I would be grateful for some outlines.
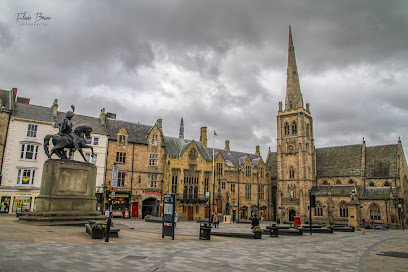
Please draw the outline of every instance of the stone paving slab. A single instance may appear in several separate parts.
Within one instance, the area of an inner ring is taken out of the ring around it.
[[[199,224],[192,222],[178,222],[174,241],[169,237],[161,238],[161,225],[140,220],[115,219],[114,221],[121,229],[120,238],[112,238],[108,244],[101,240],[93,240],[85,232],[85,227],[60,226],[54,227],[41,227],[18,223],[13,217],[0,215],[0,271],[174,271],[408,271],[399,269],[408,267],[408,259],[375,255],[385,251],[393,251],[408,252],[408,231],[395,230],[385,231],[363,231],[351,233],[318,234],[298,236],[281,236],[276,238],[265,235],[261,240],[249,239],[239,239],[212,236],[210,241],[199,239]],[[246,224],[220,224],[220,230],[234,232],[250,232],[250,227]],[[266,223],[261,223],[261,227],[266,227]]]

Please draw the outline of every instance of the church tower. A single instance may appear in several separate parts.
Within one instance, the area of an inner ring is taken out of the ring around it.
[[[316,159],[313,132],[313,121],[308,103],[304,109],[303,97],[301,92],[291,30],[289,25],[288,67],[287,68],[287,83],[285,103],[285,109],[282,108],[282,102],[279,102],[279,110],[277,118],[277,169],[278,173],[277,181],[278,185],[277,192],[277,208],[278,206],[277,218],[284,220],[289,220],[293,221],[293,216],[301,216],[302,220],[308,219],[309,191],[316,177],[315,166]]]

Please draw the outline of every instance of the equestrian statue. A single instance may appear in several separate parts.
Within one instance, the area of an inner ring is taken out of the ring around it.
[[[53,135],[49,134],[44,137],[44,150],[47,157],[51,159],[52,155],[55,154],[61,159],[69,159],[64,149],[65,148],[70,150],[72,155],[77,149],[79,151],[85,162],[88,162],[83,153],[82,148],[90,148],[92,152],[91,155],[93,158],[94,154],[93,147],[86,144],[86,138],[90,137],[90,133],[92,132],[92,127],[84,125],[78,126],[73,131],[73,125],[71,121],[74,115],[75,107],[71,104],[72,111],[68,111],[64,120],[59,126],[59,133]],[[54,146],[51,150],[51,154],[49,151],[49,142],[51,138]]]

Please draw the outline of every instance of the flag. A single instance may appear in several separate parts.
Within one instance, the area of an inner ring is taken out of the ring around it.
[[[217,134],[215,130],[214,131],[214,136],[217,136]]]

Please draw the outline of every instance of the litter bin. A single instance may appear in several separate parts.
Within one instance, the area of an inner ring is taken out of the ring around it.
[[[294,216],[294,226],[296,227],[301,224],[300,217],[301,216]]]
[[[278,237],[278,232],[279,228],[275,225],[277,224],[272,224],[272,226],[270,228],[270,237]]]
[[[199,239],[202,240],[210,240],[211,232],[211,226],[206,223],[201,223],[200,226],[200,232]]]

